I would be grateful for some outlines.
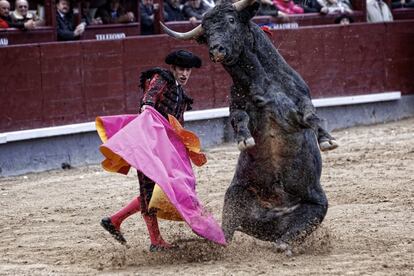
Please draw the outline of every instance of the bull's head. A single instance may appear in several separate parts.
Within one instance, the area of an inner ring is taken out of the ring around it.
[[[231,65],[236,62],[246,44],[251,42],[251,36],[249,30],[249,21],[255,14],[259,6],[254,0],[242,0],[232,4],[228,3],[224,3],[216,6],[203,16],[202,24],[190,31],[185,33],[180,33],[172,31],[162,24],[164,31],[169,35],[178,39],[185,40],[195,39],[199,42],[208,44],[209,52],[211,60],[215,62],[221,62],[226,65]]]

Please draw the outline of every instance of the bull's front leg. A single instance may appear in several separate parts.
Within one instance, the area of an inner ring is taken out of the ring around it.
[[[244,76],[248,76],[249,89],[249,93],[251,96],[253,102],[256,107],[261,108],[265,107],[272,99],[270,95],[266,93],[266,89],[270,84],[269,80],[267,77],[267,73],[258,58],[256,53],[247,50],[245,51],[246,59],[242,68],[246,71]]]
[[[234,86],[231,89],[230,115],[230,121],[234,131],[235,138],[237,142],[239,150],[242,151],[255,146],[255,142],[248,127],[250,118],[246,111],[246,101],[247,97],[246,92],[242,88],[238,88]]]
[[[234,130],[235,138],[237,142],[239,150],[243,151],[254,146],[255,144],[254,138],[252,136],[248,127],[249,121],[249,117],[247,113],[245,111],[241,110],[232,110],[230,115],[231,121],[232,126]]]
[[[319,146],[321,151],[327,151],[332,150],[338,147],[339,145],[335,138],[330,135],[325,129],[320,126],[319,125],[318,132],[318,140]]]

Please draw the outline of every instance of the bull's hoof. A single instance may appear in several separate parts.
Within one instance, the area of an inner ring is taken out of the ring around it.
[[[293,255],[291,247],[288,243],[281,241],[277,241],[275,245],[276,251],[279,252],[284,253],[286,256],[291,257]]]
[[[319,144],[321,152],[322,151],[329,151],[337,148],[339,145],[337,141],[333,139],[329,139],[331,140],[327,140],[321,141]]]
[[[253,137],[250,137],[250,138],[243,140],[238,143],[238,149],[241,151],[243,151],[249,148],[253,148],[251,147],[255,146],[255,141]]]

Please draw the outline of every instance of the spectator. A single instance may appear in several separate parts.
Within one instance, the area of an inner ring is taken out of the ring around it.
[[[57,35],[59,41],[67,41],[79,39],[82,34],[83,34],[85,29],[86,23],[83,22],[75,28],[73,22],[73,15],[70,9],[70,4],[69,0],[57,0],[56,8],[57,8],[56,16],[57,26]]]
[[[280,11],[286,14],[302,14],[304,13],[304,9],[298,5],[297,5],[291,0],[273,0],[273,2],[278,9]]]
[[[11,22],[11,20],[9,20],[10,12],[10,3],[5,0],[0,0],[0,28],[9,28],[9,22]]]
[[[321,13],[326,14],[342,14],[346,13],[348,14],[352,14],[352,8],[350,3],[349,0],[318,0],[318,2],[322,7],[320,11]]]
[[[209,9],[213,8],[216,4],[214,0],[203,0],[204,6],[205,4],[208,8]]]
[[[270,16],[282,18],[283,21],[288,21],[288,15],[278,10],[274,3],[273,4],[272,0],[260,0],[260,5],[259,9],[256,14],[256,15],[261,16]]]
[[[143,0],[140,4],[141,27],[141,34],[144,35],[149,35],[154,34],[154,24],[155,12],[159,9],[159,5],[157,3],[153,4],[153,0]]]
[[[279,11],[271,0],[261,0],[259,9],[256,14],[260,16],[270,16],[277,17]]]
[[[182,11],[182,7],[180,3],[180,0],[165,0],[164,5],[165,15],[166,15],[164,19],[166,21],[184,21],[185,19],[184,15]]]
[[[188,1],[184,6],[184,7],[183,11],[185,16],[191,23],[195,23],[197,20],[201,20],[206,12],[209,10],[208,6],[203,3],[202,0],[188,0]]]
[[[44,25],[44,22],[39,19],[36,15],[30,12],[28,12],[29,7],[29,3],[25,0],[16,0],[15,5],[15,9],[10,15],[12,19],[13,22],[17,23],[22,22],[20,23],[25,23],[29,21],[34,21],[33,24],[29,24],[31,25],[29,26],[34,28],[38,26]]]
[[[14,22],[10,14],[10,3],[6,0],[0,0],[0,28],[17,28],[23,30],[31,29],[35,28],[35,23],[33,20],[29,20],[25,22]]]
[[[303,8],[305,13],[318,13],[320,12],[322,7],[318,2],[317,0],[294,0],[295,3]]]
[[[392,0],[391,6],[393,9],[400,8],[414,8],[414,0]]]
[[[95,18],[99,18],[100,17],[103,23],[104,24],[127,23],[134,22],[135,18],[133,12],[127,12],[124,7],[120,4],[120,0],[107,0],[106,4],[105,4],[99,8],[98,9]]]
[[[370,22],[382,22],[393,21],[393,17],[391,12],[387,4],[381,0],[367,0],[367,21]]]
[[[85,0],[81,2],[82,21],[83,22],[84,22],[88,25],[90,25],[103,24],[102,20],[100,17],[94,18],[91,8],[91,3],[89,0]]]
[[[345,25],[349,25],[349,24],[354,22],[353,18],[346,14],[342,14],[334,20],[335,25],[336,24]]]

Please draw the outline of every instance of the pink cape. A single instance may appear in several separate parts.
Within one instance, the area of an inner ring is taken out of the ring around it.
[[[175,207],[182,217],[196,234],[219,244],[226,245],[225,237],[221,228],[211,215],[205,211],[198,198],[195,191],[196,182],[189,157],[186,148],[167,120],[153,108],[149,107],[141,115],[123,115],[102,117],[98,118],[103,126],[108,140],[99,149],[110,162],[120,157],[130,165],[143,173],[159,185],[170,201]],[[101,135],[102,130],[97,129]]]

